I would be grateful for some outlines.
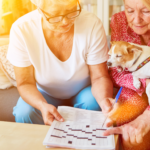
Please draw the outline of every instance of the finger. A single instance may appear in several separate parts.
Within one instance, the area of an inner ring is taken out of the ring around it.
[[[103,133],[103,136],[108,136],[114,134],[122,134],[122,128],[121,127],[118,127],[114,128],[107,130]]]
[[[56,108],[55,107],[52,111],[53,116],[55,117],[57,121],[59,121],[63,122],[64,121],[63,117],[59,114]]]
[[[130,141],[131,145],[137,145],[136,140],[136,136],[134,131],[132,132],[130,132],[129,137],[130,137]]]
[[[128,127],[124,127],[123,133],[122,136],[123,141],[124,145],[126,145],[128,147],[132,147],[130,140],[130,137],[128,131],[130,131],[126,128]]]
[[[108,127],[113,126],[114,122],[115,121],[110,120],[110,121],[106,123],[106,127]]]
[[[129,139],[128,129],[127,131],[125,127],[124,129],[123,134],[122,136],[123,140],[127,142],[128,143],[130,143],[130,137]]]
[[[139,144],[143,142],[143,138],[142,135],[138,135],[137,134],[136,139],[137,144]]]

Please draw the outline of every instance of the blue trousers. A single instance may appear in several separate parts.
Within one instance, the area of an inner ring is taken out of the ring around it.
[[[70,99],[65,100],[61,100],[56,98],[54,98],[50,96],[45,93],[44,93],[39,90],[44,97],[48,103],[53,105],[57,108],[59,106],[72,106],[76,108],[80,108],[83,109],[99,111],[101,110],[96,100],[93,96],[91,90],[91,86],[89,86],[82,90],[75,96]],[[44,123],[41,112],[37,109],[33,107],[28,104],[20,97],[18,101],[16,106],[13,109],[13,114],[15,117],[15,121],[21,123],[27,123],[40,124],[44,124]]]

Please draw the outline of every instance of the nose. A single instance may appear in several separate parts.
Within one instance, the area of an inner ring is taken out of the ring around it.
[[[66,17],[64,17],[62,21],[63,24],[68,24],[69,23],[69,19]]]
[[[107,62],[108,67],[109,66],[112,66],[112,63],[111,62]]]
[[[140,12],[136,12],[135,15],[134,19],[134,23],[139,24],[137,23],[141,23],[142,19]]]

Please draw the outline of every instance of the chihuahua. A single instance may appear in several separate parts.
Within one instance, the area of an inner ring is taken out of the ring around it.
[[[141,85],[141,83],[139,80],[139,78],[150,78],[150,47],[127,42],[121,41],[115,41],[111,42],[111,48],[109,52],[108,51],[109,57],[109,61],[108,59],[107,65],[110,67],[117,67],[118,71],[120,72],[126,69],[131,72],[132,72],[133,80],[133,84],[135,88],[139,89]],[[150,104],[150,84],[148,84],[148,86],[146,88],[146,93],[148,97]]]

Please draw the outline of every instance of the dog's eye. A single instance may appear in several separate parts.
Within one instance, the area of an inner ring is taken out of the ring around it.
[[[122,55],[116,55],[117,59],[118,58],[122,57]]]

